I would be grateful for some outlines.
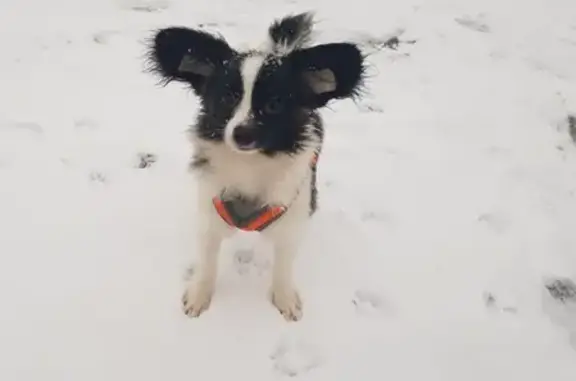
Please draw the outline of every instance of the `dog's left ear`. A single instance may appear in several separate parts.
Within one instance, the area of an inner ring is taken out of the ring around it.
[[[352,98],[359,95],[362,87],[365,72],[364,57],[361,51],[354,43],[331,43],[300,50],[293,52],[290,57],[293,61],[294,67],[310,91],[311,97],[309,106],[315,108],[323,107],[329,100]]]

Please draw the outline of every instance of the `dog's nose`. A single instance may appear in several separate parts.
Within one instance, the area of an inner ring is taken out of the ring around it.
[[[240,150],[251,150],[256,148],[256,129],[252,126],[242,124],[244,125],[239,125],[234,128],[232,136],[235,143]]]

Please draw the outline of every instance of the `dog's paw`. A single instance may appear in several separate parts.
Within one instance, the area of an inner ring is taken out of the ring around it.
[[[189,317],[198,317],[209,307],[214,292],[213,287],[203,283],[191,283],[184,292],[182,299],[183,312]]]
[[[301,299],[297,291],[291,287],[273,287],[270,293],[270,299],[272,303],[284,317],[287,321],[297,321],[301,319],[302,315],[302,304]]]

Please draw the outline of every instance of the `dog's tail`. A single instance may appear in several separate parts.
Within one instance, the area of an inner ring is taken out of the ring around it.
[[[269,28],[268,32],[270,40],[270,50],[277,54],[287,54],[295,50],[303,48],[307,46],[311,40],[314,22],[312,12],[307,12],[294,15],[289,15],[279,19],[275,20]]]

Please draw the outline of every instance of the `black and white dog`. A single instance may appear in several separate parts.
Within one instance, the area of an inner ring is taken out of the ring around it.
[[[191,131],[194,153],[191,168],[198,174],[198,261],[193,279],[189,280],[183,298],[184,311],[188,316],[197,317],[208,308],[215,289],[218,252],[222,241],[237,229],[260,232],[273,243],[275,252],[270,293],[271,301],[287,320],[299,320],[302,314],[302,302],[293,282],[292,271],[295,256],[306,221],[316,211],[316,162],[321,149],[324,131],[318,110],[334,99],[354,98],[360,94],[365,72],[365,57],[357,46],[351,43],[332,43],[309,47],[314,19],[309,12],[276,19],[269,28],[266,44],[253,50],[236,52],[224,39],[203,31],[181,27],[172,27],[156,31],[148,50],[149,71],[160,76],[164,84],[175,80],[188,84],[201,101],[200,112]]]

